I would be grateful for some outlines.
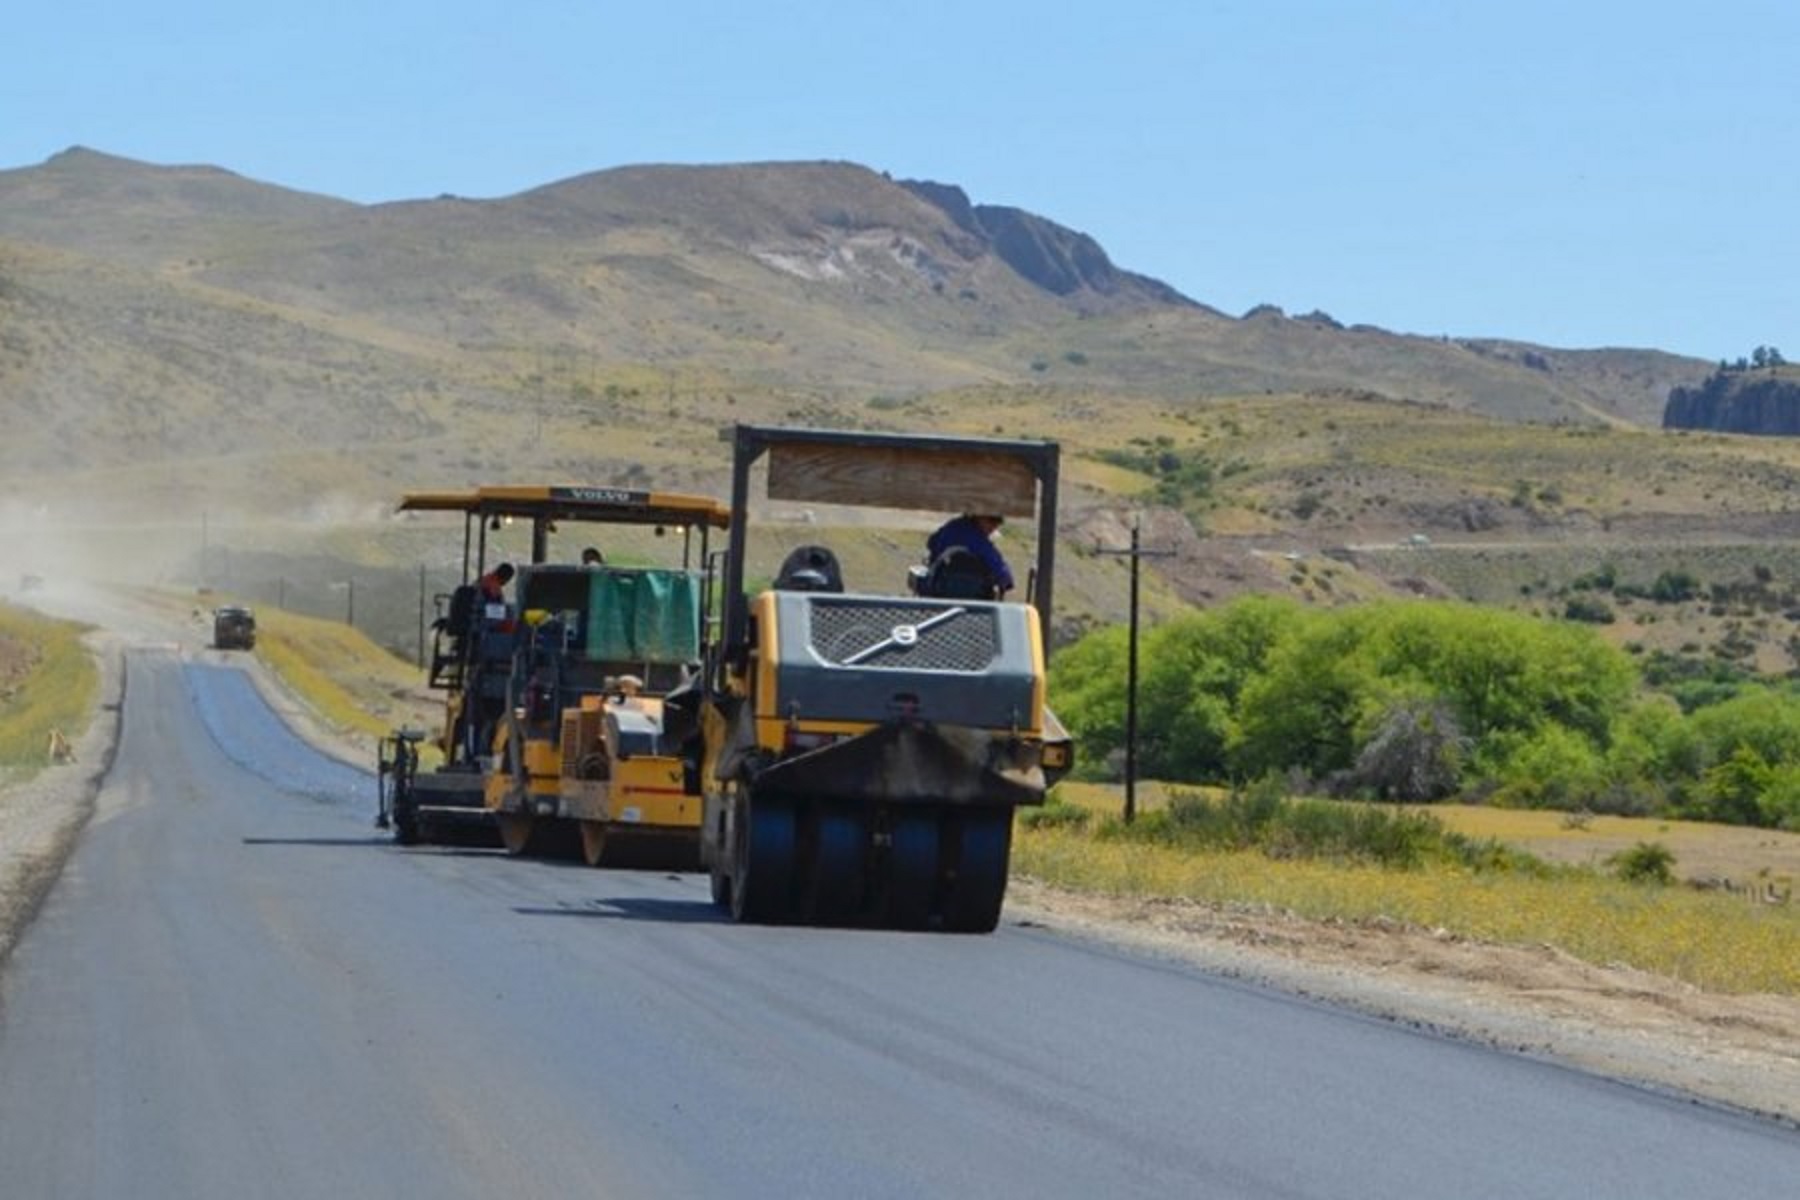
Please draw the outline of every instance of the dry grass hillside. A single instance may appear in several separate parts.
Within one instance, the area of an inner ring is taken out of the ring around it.
[[[866,406],[983,388],[1051,388],[1137,407],[1214,396],[1347,389],[1515,420],[1653,426],[1669,386],[1701,379],[1710,365],[1649,351],[1560,351],[1493,342],[1411,337],[1264,310],[1231,319],[1111,264],[1092,241],[1030,214],[970,206],[953,187],[907,185],[852,163],[618,168],[487,201],[447,197],[366,207],[254,182],[213,167],[160,167],[74,149],[39,166],[0,172],[0,374],[10,412],[27,416],[3,452],[9,480],[54,462],[49,489],[73,467],[216,461],[227,478],[239,461],[274,507],[318,488],[308,452],[331,454],[338,486],[355,491],[415,470],[420,478],[482,474],[496,455],[521,471],[556,465],[546,441],[638,461],[635,430],[699,420],[712,427],[743,413],[851,420]],[[139,504],[147,481],[133,477],[119,488]],[[1000,238],[980,222],[1011,221]]]
[[[417,574],[454,571],[460,532],[395,522],[392,503],[402,490],[521,480],[623,483],[720,494],[728,467],[718,430],[735,421],[1055,437],[1065,445],[1063,633],[1124,614],[1125,564],[1091,550],[1123,543],[1133,520],[1177,556],[1150,564],[1151,615],[1248,591],[1285,591],[1323,603],[1394,594],[1460,595],[1553,611],[1567,583],[1607,556],[1647,555],[1640,570],[1707,550],[1707,583],[1787,569],[1768,549],[1789,536],[1798,462],[1788,441],[1659,432],[1668,388],[1701,381],[1713,365],[1649,350],[1545,348],[1489,339],[1409,336],[1264,308],[1234,319],[1112,264],[1090,239],[1020,210],[983,208],[951,186],[902,182],[848,162],[628,167],[585,175],[496,200],[449,197],[367,207],[260,183],[211,166],[153,166],[78,149],[0,176],[0,399],[10,421],[0,452],[0,552],[34,570],[210,582],[331,616],[354,572],[364,581],[364,615],[402,646],[415,622]],[[791,539],[829,536],[859,579],[895,578],[916,553],[921,516],[838,530],[773,527],[756,552],[772,564]],[[1756,630],[1756,661],[1781,665],[1791,631],[1778,611]],[[1719,618],[1710,632],[1667,619],[1655,638],[1711,645]]]

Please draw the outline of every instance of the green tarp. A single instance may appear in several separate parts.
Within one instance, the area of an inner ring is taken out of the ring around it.
[[[699,658],[699,577],[680,570],[608,568],[595,573],[590,581],[585,654],[589,660],[661,663],[685,663]]]

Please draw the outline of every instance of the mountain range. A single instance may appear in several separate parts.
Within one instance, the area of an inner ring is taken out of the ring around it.
[[[1672,387],[1701,380],[1712,364],[1651,350],[1549,348],[1491,338],[1410,336],[1262,306],[1236,318],[1114,263],[1094,239],[1024,210],[977,204],[953,184],[898,180],[857,164],[829,162],[625,167],[586,174],[499,199],[440,197],[368,206],[250,180],[215,166],[155,166],[76,147],[35,166],[0,172],[0,388],[13,433],[0,448],[0,488],[24,494],[77,477],[176,502],[202,478],[284,505],[334,482],[389,488],[397,476],[433,485],[505,471],[579,469],[594,461],[702,477],[693,457],[726,421],[754,416],[831,423],[865,421],[920,397],[989,393],[1080,396],[1143,409],[1206,397],[1344,391],[1515,421],[1654,429]],[[1013,434],[1002,410],[981,426]]]

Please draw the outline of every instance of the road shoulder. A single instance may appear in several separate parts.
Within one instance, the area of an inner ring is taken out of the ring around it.
[[[1535,1057],[1657,1090],[1744,1111],[1800,1128],[1800,998],[1775,995],[1723,996],[1623,966],[1596,966],[1546,946],[1501,946],[1460,939],[1442,931],[1304,920],[1279,913],[1236,911],[1187,901],[1126,899],[1071,893],[1016,877],[1010,886],[1005,920],[1102,943],[1348,1008],[1390,1021]]]
[[[95,807],[95,801],[116,747],[126,686],[124,641],[115,635],[96,631],[84,639],[95,661],[99,679],[96,709],[83,734],[74,743],[74,761],[48,766],[32,779],[0,790],[0,967],[56,879]]]

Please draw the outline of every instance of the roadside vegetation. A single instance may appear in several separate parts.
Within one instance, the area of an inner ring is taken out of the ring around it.
[[[1289,800],[1269,786],[1232,794],[1167,790],[1166,799],[1129,826],[1120,820],[1113,791],[1093,785],[1064,783],[1050,807],[1022,816],[1013,869],[1057,887],[1123,897],[1182,900],[1229,909],[1282,912],[1313,920],[1412,926],[1452,938],[1516,945],[1547,945],[1597,964],[1621,963],[1718,992],[1800,994],[1800,908],[1634,878],[1633,864],[1667,860],[1655,849],[1628,854],[1620,870],[1554,865],[1502,842],[1459,834],[1428,811],[1323,800]]]
[[[0,603],[0,778],[16,780],[30,777],[48,763],[47,746],[53,729],[74,741],[88,725],[97,694],[98,675],[91,657],[80,641],[85,627]]]
[[[1456,602],[1383,602],[1327,611],[1284,599],[1248,597],[1172,620],[1143,636],[1138,753],[1141,774],[1174,783],[1237,786],[1276,776],[1294,793],[1418,803],[1458,799],[1504,806],[1664,817],[1800,831],[1800,693],[1791,681],[1739,673],[1695,679],[1657,659],[1645,665],[1583,624],[1545,620]],[[1117,627],[1094,632],[1058,656],[1052,671],[1052,704],[1081,744],[1081,778],[1117,778],[1124,746],[1126,635]]]
[[[1126,632],[1116,626],[1091,633],[1055,659],[1050,700],[1079,743],[1077,774],[1044,810],[1023,814],[1014,866],[1053,885],[1131,897],[1166,897],[1287,912],[1313,919],[1400,923],[1468,939],[1553,946],[1592,963],[1622,963],[1718,991],[1800,993],[1800,907],[1792,903],[1800,865],[1800,691],[1793,680],[1738,668],[1695,671],[1670,656],[1633,654],[1586,625],[1449,601],[1381,602],[1331,610],[1255,595],[1168,621],[1142,635],[1137,765],[1155,798],[1131,825],[1121,821],[1116,792],[1124,755]],[[1650,587],[1683,601],[1698,590],[1694,580],[1671,576]]]

